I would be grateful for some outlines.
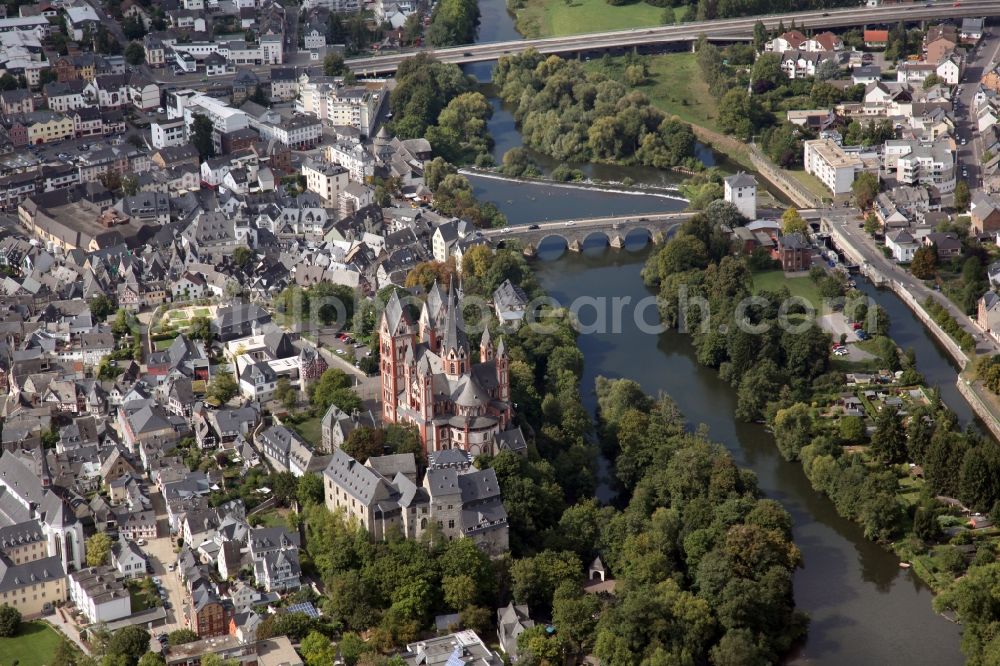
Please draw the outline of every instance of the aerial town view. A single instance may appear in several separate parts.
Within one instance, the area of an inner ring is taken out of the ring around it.
[[[1000,665],[1000,0],[8,0],[0,6],[0,381],[0,666],[525,666]]]

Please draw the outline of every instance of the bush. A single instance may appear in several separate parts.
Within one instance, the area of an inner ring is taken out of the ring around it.
[[[5,604],[0,607],[0,637],[11,637],[17,635],[21,622],[21,613],[9,605]]]

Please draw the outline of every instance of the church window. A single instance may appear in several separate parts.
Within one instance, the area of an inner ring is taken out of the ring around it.
[[[449,519],[448,524],[449,529],[454,529],[455,525],[455,521],[454,520],[450,520]]]

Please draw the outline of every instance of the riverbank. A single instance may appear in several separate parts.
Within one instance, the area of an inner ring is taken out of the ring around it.
[[[591,385],[597,376],[628,377],[639,382],[647,394],[670,394],[693,428],[704,423],[713,440],[722,442],[733,455],[738,465],[752,469],[764,494],[780,501],[793,517],[795,539],[803,553],[803,566],[794,576],[796,607],[810,615],[809,636],[786,663],[828,666],[870,663],[902,663],[933,666],[962,664],[958,648],[958,628],[932,612],[930,590],[909,571],[899,568],[899,559],[879,544],[866,540],[859,525],[839,516],[831,502],[813,489],[799,464],[781,459],[772,436],[762,425],[734,420],[738,392],[717,373],[699,364],[689,336],[670,330],[655,336],[636,322],[654,318],[653,314],[631,316],[626,308],[621,328],[581,333],[578,341],[585,358],[583,386]],[[532,267],[546,291],[564,305],[582,297],[637,303],[651,296],[638,273],[650,250],[619,252],[585,248],[582,254],[566,254],[558,261],[537,261]],[[925,335],[915,321],[899,315],[895,335],[917,347],[919,368],[935,380],[951,368],[927,340],[911,342],[912,337]],[[590,410],[597,408],[595,395],[583,396]],[[518,208],[507,211],[514,219]],[[887,294],[879,299],[896,298]]]

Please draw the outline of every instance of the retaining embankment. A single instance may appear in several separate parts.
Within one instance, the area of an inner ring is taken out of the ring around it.
[[[1000,420],[994,410],[982,396],[980,392],[989,390],[979,382],[970,383],[960,375],[955,382],[959,392],[963,396],[974,412],[981,420],[996,439],[1000,442]]]

